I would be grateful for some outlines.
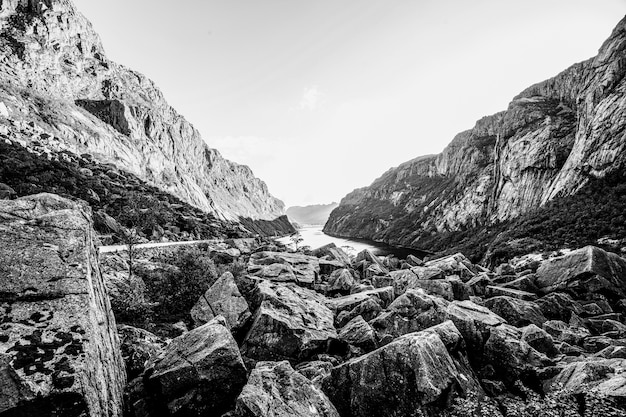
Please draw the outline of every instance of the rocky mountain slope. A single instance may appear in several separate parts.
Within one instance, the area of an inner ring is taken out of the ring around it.
[[[366,238],[409,246],[419,247],[436,233],[454,232],[504,222],[546,205],[550,200],[575,194],[594,178],[601,178],[624,169],[626,158],[625,130],[626,126],[626,20],[622,20],[594,58],[574,65],[553,78],[529,87],[513,99],[507,110],[479,120],[473,128],[457,135],[441,154],[414,159],[390,170],[368,187],[356,190],[344,198],[325,226],[325,232],[334,235]]]
[[[331,212],[339,205],[334,202],[329,204],[323,204],[304,206],[294,206],[287,209],[286,213],[290,220],[301,225],[324,225],[327,221]]]
[[[284,204],[272,196],[263,182],[255,177],[249,168],[224,159],[218,151],[207,146],[196,129],[170,106],[153,82],[143,75],[108,60],[99,38],[88,21],[77,11],[71,0],[8,0],[0,4],[0,119],[33,126],[45,133],[50,152],[68,151],[77,155],[90,154],[98,163],[109,163],[223,220],[273,221],[284,214]],[[18,134],[14,139],[27,148],[38,138]],[[9,128],[3,127],[5,135]]]

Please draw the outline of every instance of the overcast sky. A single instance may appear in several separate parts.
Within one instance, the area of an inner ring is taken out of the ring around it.
[[[200,130],[208,144],[228,158],[251,167],[268,185],[271,192],[289,206],[337,201],[354,188],[368,185],[386,170],[416,156],[440,152],[457,132],[471,128],[478,118],[505,109],[512,97],[535,82],[551,77],[572,64],[593,56],[626,11],[626,0],[187,0],[74,0],[79,8],[93,23],[101,37],[109,58],[143,73],[156,81],[170,103]]]

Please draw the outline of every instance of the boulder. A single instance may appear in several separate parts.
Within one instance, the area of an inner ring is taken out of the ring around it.
[[[163,339],[146,330],[127,325],[119,324],[117,328],[121,344],[121,353],[126,366],[126,372],[129,380],[133,379],[139,376],[144,372],[146,363],[151,359],[156,357],[163,352],[167,344]]]
[[[522,340],[527,343],[537,351],[546,355],[549,357],[554,357],[559,353],[554,344],[552,337],[544,330],[534,324],[530,324],[522,329]]]
[[[232,415],[236,417],[285,417],[300,416],[339,417],[338,412],[325,394],[308,379],[300,373],[295,371],[287,361],[280,362],[259,362],[253,370],[247,383],[237,399],[236,409]]]
[[[230,272],[226,272],[201,296],[190,312],[195,327],[200,326],[218,316],[223,316],[229,329],[234,333],[236,333],[245,326],[251,315],[247,302],[240,292],[235,282],[234,276]]]
[[[562,257],[556,258],[543,262],[537,271],[537,285],[543,293],[566,290],[578,293],[596,292],[611,295],[616,298],[626,298],[626,260],[617,255],[592,246],[586,247],[573,251]]]
[[[410,284],[408,288],[417,289],[422,289],[428,294],[440,297],[450,301],[454,300],[454,296],[453,285],[449,281],[441,279],[417,279]]]
[[[424,280],[437,279],[445,279],[445,273],[440,269],[435,267],[419,266],[418,267],[414,267],[409,270],[416,275],[418,279]]]
[[[262,251],[253,254],[249,260],[248,269],[249,273],[266,279],[265,266],[276,264],[281,264],[287,266],[295,276],[295,282],[306,285],[312,285],[316,280],[320,273],[319,259],[314,256],[310,256],[297,253]],[[272,279],[270,275],[267,279]],[[284,279],[282,281],[288,281]]]
[[[372,298],[376,298],[380,300],[380,303],[383,308],[389,305],[394,300],[394,294],[393,287],[384,287],[384,288],[368,290],[345,296],[327,300],[326,305],[337,314],[341,313],[343,311],[352,309],[365,300]]]
[[[296,274],[292,266],[287,264],[275,263],[268,265],[256,265],[248,267],[248,272],[263,279],[278,282],[298,282]]]
[[[538,288],[535,283],[537,278],[536,274],[531,274],[522,276],[511,281],[504,283],[500,285],[501,287],[513,289],[522,291],[533,294],[538,292]]]
[[[366,321],[359,315],[346,324],[339,332],[338,339],[348,344],[363,349],[366,353],[377,348],[374,331]]]
[[[381,417],[423,415],[438,415],[448,402],[458,396],[470,394],[482,396],[483,392],[471,371],[462,367],[452,358],[439,334],[434,331],[424,331],[403,336],[381,348],[333,368],[331,375],[324,380],[323,388],[341,415],[347,417]]]
[[[50,194],[39,194],[12,200],[0,200],[0,321],[0,414],[4,416],[56,415],[107,416],[116,417],[122,415],[122,395],[126,379],[115,322],[99,267],[90,209],[85,205]]]
[[[362,316],[364,320],[369,321],[378,316],[382,310],[380,298],[374,297],[363,300],[353,308],[350,310],[341,311],[336,318],[336,323],[338,327],[342,327],[356,316]]]
[[[363,261],[365,261],[368,266],[372,264],[376,265],[381,272],[381,275],[387,274],[389,272],[380,259],[375,255],[368,249],[364,249],[364,250],[358,253],[355,260],[356,263]]]
[[[489,336],[484,346],[483,361],[494,368],[497,376],[502,380],[510,384],[519,379],[531,384],[536,382],[538,373],[543,367],[554,365],[554,363],[543,354],[536,350],[523,340],[522,335],[522,331],[512,326],[503,324],[491,329]]]
[[[305,289],[293,284],[287,285],[263,281],[258,286],[258,293],[256,297],[260,302],[249,331],[242,345],[242,351],[245,356],[257,360],[305,360],[317,353],[324,352],[330,340],[336,339],[337,335],[333,323],[334,316],[332,311],[326,306],[324,297],[310,290]]]
[[[406,258],[406,263],[410,265],[411,266],[421,266],[425,263],[421,259],[411,254],[409,254]]]
[[[236,249],[242,254],[250,254],[257,246],[257,242],[255,238],[236,238],[232,239],[228,239],[224,242],[232,248]]]
[[[322,258],[324,257],[328,259],[341,262],[345,267],[351,264],[350,258],[341,248],[337,247],[334,243],[331,243],[316,249],[312,253],[315,257]]]
[[[505,323],[505,320],[487,308],[476,304],[470,301],[454,301],[447,306],[446,311],[446,317],[454,323],[462,335],[466,342],[468,351],[473,354],[478,354],[482,353],[483,346],[492,329]]]
[[[447,256],[425,262],[425,267],[437,268],[443,271],[445,275],[459,275],[464,282],[470,279],[478,273],[483,272],[482,268],[474,265],[461,253]]]
[[[504,296],[499,296],[490,299],[485,302],[485,306],[495,313],[503,318],[510,324],[517,327],[522,327],[532,323],[540,327],[548,319],[542,313],[538,305],[530,301],[525,301],[520,299]]]
[[[607,359],[590,358],[568,364],[553,378],[548,381],[544,384],[544,389],[548,392],[559,390],[567,390],[575,394],[596,393],[601,396],[617,398],[623,402],[626,396],[626,359]]]
[[[580,345],[585,338],[591,335],[588,329],[581,326],[573,326],[559,320],[551,320],[543,323],[543,329],[555,339],[573,345]]]
[[[331,371],[334,366],[332,362],[321,360],[315,360],[313,361],[305,362],[301,363],[296,366],[296,370],[312,382],[316,387],[321,388],[321,384],[324,378],[330,375]]]
[[[353,276],[349,269],[341,269],[340,270],[334,271],[331,275],[328,282],[328,286],[327,290],[331,293],[340,293],[349,294],[351,289],[356,283],[356,281]]]
[[[389,275],[392,281],[392,285],[396,296],[402,295],[406,290],[407,288],[411,287],[411,284],[418,279],[416,274],[410,270],[391,271]]]
[[[572,299],[570,295],[563,293],[553,293],[545,296],[538,300],[537,303],[543,314],[550,320],[556,320],[569,321],[572,313],[580,315],[585,311],[580,304],[580,303]]]
[[[504,296],[521,300],[532,301],[536,300],[537,296],[533,293],[528,292],[512,288],[509,288],[501,286],[495,286],[491,285],[486,287],[486,297],[493,297]]]
[[[233,407],[237,396],[246,382],[247,372],[236,342],[228,329],[224,318],[219,316],[209,322],[185,334],[174,339],[166,349],[162,356],[151,361],[148,365],[146,388],[152,401],[167,409],[170,415],[200,416],[205,415],[220,415]]]

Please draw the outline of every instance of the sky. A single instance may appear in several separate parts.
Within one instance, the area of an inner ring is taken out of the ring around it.
[[[355,188],[366,186],[390,168],[418,156],[440,152],[457,133],[471,128],[479,118],[505,109],[513,97],[528,86],[555,75],[575,63],[593,56],[626,12],[626,0],[179,0],[175,2],[162,0],[74,0],[81,12],[90,19],[101,37],[109,58],[147,75],[157,83],[168,101],[200,131],[206,142],[229,159],[250,166],[258,177],[267,182],[270,192],[290,206],[335,202]]]

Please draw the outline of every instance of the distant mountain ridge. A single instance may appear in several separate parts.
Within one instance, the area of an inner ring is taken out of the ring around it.
[[[22,135],[8,123],[4,129],[7,135],[27,148],[35,141],[55,152],[67,150],[76,154],[91,154],[99,163],[110,163],[187,202],[226,221],[262,221],[266,225],[284,215],[284,204],[270,194],[265,183],[255,177],[249,168],[224,159],[218,151],[207,146],[196,129],[170,106],[154,83],[143,75],[107,59],[99,37],[86,18],[81,15],[71,0],[7,0],[0,7],[0,107],[2,119],[35,126],[46,135],[35,138]]]
[[[300,225],[324,225],[327,221],[331,213],[339,204],[335,202],[327,204],[323,204],[303,206],[297,206],[289,207],[286,212],[289,219],[294,222]]]
[[[480,119],[473,128],[457,135],[441,154],[414,159],[388,171],[370,185],[349,193],[331,215],[323,231],[331,235],[371,239],[388,243],[417,247],[433,242],[438,234],[452,233],[506,222],[544,206],[553,199],[574,195],[593,179],[602,178],[624,169],[626,164],[626,21],[622,19],[594,58],[575,64],[553,78],[529,87],[513,99],[507,110]]]

